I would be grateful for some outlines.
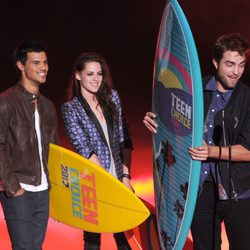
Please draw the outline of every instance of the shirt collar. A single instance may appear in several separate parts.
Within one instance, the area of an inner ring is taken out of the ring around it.
[[[205,88],[206,91],[210,91],[212,92],[219,93],[224,100],[227,101],[229,100],[233,91],[233,89],[231,89],[228,91],[224,93],[222,93],[218,91],[217,92],[216,85],[216,81],[215,76],[211,78],[208,82]]]

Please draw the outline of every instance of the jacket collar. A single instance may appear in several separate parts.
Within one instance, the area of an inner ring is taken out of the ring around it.
[[[17,85],[20,92],[23,96],[31,101],[35,100],[35,99],[39,98],[40,94],[40,92],[36,93],[38,94],[33,94],[27,91],[23,86],[21,82],[17,82],[19,83]]]

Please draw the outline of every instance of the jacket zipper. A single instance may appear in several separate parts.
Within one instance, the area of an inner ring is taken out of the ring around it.
[[[222,120],[223,132],[223,136],[224,146],[226,146],[227,145],[226,140],[225,127],[224,114],[224,110],[222,110]],[[232,194],[233,199],[235,199],[236,202],[237,200],[238,194],[236,193],[235,188],[232,177],[230,181],[231,181],[232,188],[232,193],[231,195],[230,192],[231,190],[229,190],[229,193],[231,197]],[[227,163],[228,169],[230,168],[229,163],[228,161]],[[229,198],[230,200],[230,196]]]

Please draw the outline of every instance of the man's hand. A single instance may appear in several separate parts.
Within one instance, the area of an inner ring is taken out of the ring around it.
[[[25,189],[21,188],[14,194],[14,197],[17,197],[23,195],[25,193]]]
[[[156,117],[156,115],[152,112],[147,112],[144,118],[143,122],[146,127],[153,133],[157,133],[157,129],[158,125],[157,124],[154,120]]]
[[[193,148],[189,148],[189,152],[193,160],[196,160],[203,161],[207,160],[209,154],[209,150],[208,145],[205,145],[201,146]]]
[[[0,191],[4,191],[4,186],[2,181],[0,181]]]

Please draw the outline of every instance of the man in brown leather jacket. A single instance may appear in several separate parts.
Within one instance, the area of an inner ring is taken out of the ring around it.
[[[13,249],[18,250],[22,249],[29,250],[35,250],[42,249],[42,245],[44,240],[49,214],[49,179],[47,166],[49,149],[49,143],[56,143],[58,139],[57,134],[57,120],[55,108],[51,101],[46,98],[38,91],[41,84],[45,83],[48,70],[48,64],[46,52],[46,48],[43,42],[39,40],[27,40],[19,44],[14,53],[14,62],[20,74],[20,81],[14,86],[8,89],[0,94],[0,179],[2,183],[1,187],[0,198],[4,213]]]

